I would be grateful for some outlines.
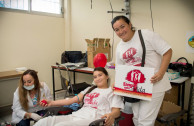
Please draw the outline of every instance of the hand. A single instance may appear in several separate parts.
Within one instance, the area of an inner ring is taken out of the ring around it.
[[[40,106],[45,107],[51,106],[51,102],[53,101],[45,100],[46,99],[42,100],[39,102],[39,104]]]
[[[152,76],[151,80],[150,78],[151,83],[155,83],[159,81],[163,78],[164,74],[160,72],[158,72],[156,73],[154,74],[156,75]]]
[[[102,118],[106,118],[105,121],[105,126],[112,126],[115,120],[115,118],[110,114],[106,114],[101,117]]]
[[[31,113],[31,118],[36,121],[37,121],[43,118],[44,117],[42,117],[39,115],[35,113]]]

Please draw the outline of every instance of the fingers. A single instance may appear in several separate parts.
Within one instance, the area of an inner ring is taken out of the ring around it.
[[[110,116],[107,114],[106,114],[100,118],[106,118],[105,121],[105,126],[112,126],[113,122],[114,124],[114,119]]]
[[[39,105],[43,107],[47,107],[49,105],[50,101],[43,99],[45,100],[41,100],[39,103]]]
[[[107,118],[106,118],[105,122],[105,126],[112,126],[113,122],[114,124],[114,119],[110,117],[109,117]]]
[[[163,75],[159,73],[157,73],[150,79],[151,83],[155,83],[160,81],[163,77]]]

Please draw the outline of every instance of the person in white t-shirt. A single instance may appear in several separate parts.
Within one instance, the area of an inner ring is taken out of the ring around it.
[[[114,122],[115,118],[119,117],[120,113],[120,109],[124,109],[124,104],[122,99],[119,95],[114,95],[113,92],[112,88],[108,86],[108,73],[105,68],[101,67],[98,67],[94,69],[94,71],[93,75],[96,86],[86,88],[85,90],[81,92],[76,96],[72,98],[53,101],[46,100],[47,102],[46,104],[42,103],[39,103],[43,106],[58,106],[69,105],[73,103],[78,103],[83,101],[83,107],[77,111],[76,111],[69,115],[55,116],[50,116],[40,120],[36,123],[35,122],[35,126],[85,126],[89,125],[94,120],[102,118],[106,118],[105,121],[105,126],[111,126]],[[87,91],[90,90],[91,92]]]
[[[13,111],[12,116],[12,120],[11,122],[17,126],[29,126],[30,124],[30,120],[32,119],[36,121],[37,121],[42,118],[42,117],[46,112],[45,107],[40,106],[39,103],[42,99],[52,99],[52,94],[51,96],[50,90],[45,82],[39,82],[39,79],[36,71],[34,70],[28,69],[21,75],[19,86],[14,93],[13,105],[12,107]]]
[[[154,126],[155,121],[161,105],[164,97],[165,91],[169,90],[171,87],[170,83],[166,74],[166,71],[170,62],[172,54],[172,50],[171,48],[166,41],[161,38],[158,34],[146,29],[141,30],[145,45],[146,48],[146,52],[145,61],[144,67],[148,67],[155,68],[155,72],[154,76],[150,80],[153,85],[153,89],[152,100],[150,101],[140,100],[140,102],[132,103],[133,116],[133,121],[135,125],[136,126]],[[116,16],[111,22],[113,30],[114,30],[117,35],[121,40],[118,44],[116,50],[116,61],[115,65],[141,66],[142,55],[143,51],[140,39],[137,30],[134,30],[130,21],[127,17],[123,16]]]

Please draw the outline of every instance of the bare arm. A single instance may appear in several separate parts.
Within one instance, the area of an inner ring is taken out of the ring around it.
[[[100,118],[106,118],[105,122],[105,126],[112,126],[113,122],[114,124],[115,118],[116,118],[120,116],[120,108],[112,108],[112,109],[111,113],[106,114]]]
[[[78,95],[73,97],[74,98],[69,98],[53,101],[46,100],[47,102],[47,104],[45,104],[41,102],[40,103],[41,106],[57,106],[70,105],[74,103],[78,103],[82,101],[83,99],[83,94],[79,93]]]
[[[153,83],[157,83],[156,82],[161,80],[163,77],[167,69],[171,59],[172,55],[172,49],[169,49],[163,56],[160,68],[158,72],[156,73],[155,74],[151,79],[152,84]]]

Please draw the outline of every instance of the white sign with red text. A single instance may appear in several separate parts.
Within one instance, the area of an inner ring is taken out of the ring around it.
[[[124,96],[141,99],[144,100],[148,100],[150,101],[152,97],[152,91],[153,85],[150,80],[151,78],[154,74],[154,68],[142,67],[131,66],[121,65],[117,65],[116,68],[115,81],[114,94],[118,94],[119,95]]]

